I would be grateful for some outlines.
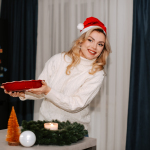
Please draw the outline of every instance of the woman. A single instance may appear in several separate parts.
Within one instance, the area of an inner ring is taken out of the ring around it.
[[[78,27],[80,29],[81,35],[74,43],[71,49],[67,52],[57,54],[52,57],[47,61],[43,70],[39,77],[42,81],[42,87],[35,89],[30,89],[25,92],[9,92],[5,90],[4,91],[11,96],[16,97],[20,97],[21,100],[30,99],[36,100],[39,99],[43,99],[39,114],[39,120],[51,120],[56,119],[60,121],[64,121],[68,120],[71,122],[77,122],[83,124],[85,127],[85,129],[88,129],[88,125],[90,121],[90,112],[89,105],[98,92],[102,84],[104,77],[104,73],[103,69],[107,58],[110,52],[110,48],[106,32],[106,28],[103,23],[98,20],[99,19],[92,17],[88,17],[83,24],[79,24]]]

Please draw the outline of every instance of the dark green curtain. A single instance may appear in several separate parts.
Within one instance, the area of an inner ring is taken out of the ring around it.
[[[1,18],[5,20],[7,23],[8,29],[7,27],[8,33],[8,63],[9,81],[13,81],[28,80],[35,79],[35,72],[36,56],[37,34],[37,29],[38,7],[38,0],[2,0],[1,11]],[[12,106],[14,106],[17,116],[19,124],[21,125],[22,120],[33,120],[34,105],[34,101],[30,100],[25,101],[21,101],[17,98],[9,97],[9,115],[11,110]]]
[[[150,150],[150,0],[134,0],[133,3],[133,31],[132,46],[131,67],[130,85],[129,100],[128,118],[127,133],[126,150]]]

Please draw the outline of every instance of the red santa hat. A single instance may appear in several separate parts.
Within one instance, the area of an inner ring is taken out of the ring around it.
[[[105,36],[106,34],[106,27],[105,26],[101,21],[94,17],[88,17],[90,18],[85,18],[87,19],[83,22],[85,23],[79,23],[77,27],[80,31],[81,35],[89,30],[94,27],[101,27],[103,29]]]

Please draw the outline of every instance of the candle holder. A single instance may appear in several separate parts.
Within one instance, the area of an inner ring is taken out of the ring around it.
[[[44,123],[44,128],[50,130],[54,130],[54,131],[58,130],[58,123],[51,122],[49,123]]]

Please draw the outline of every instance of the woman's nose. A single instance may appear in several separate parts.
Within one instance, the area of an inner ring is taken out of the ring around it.
[[[93,46],[92,44],[93,49],[96,49],[97,48],[97,44],[93,42]]]

